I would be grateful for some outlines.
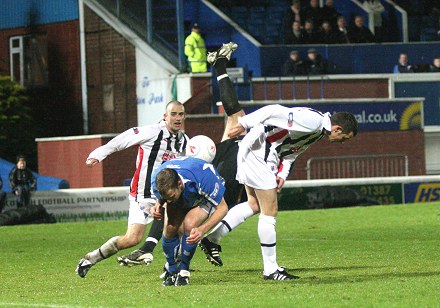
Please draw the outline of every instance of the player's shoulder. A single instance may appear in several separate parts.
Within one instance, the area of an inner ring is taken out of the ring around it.
[[[167,131],[166,126],[160,122],[158,123],[154,123],[140,126],[132,128],[135,134],[140,133],[138,132],[145,134],[157,134],[161,132],[162,131]]]

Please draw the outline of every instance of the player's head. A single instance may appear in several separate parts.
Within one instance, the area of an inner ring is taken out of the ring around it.
[[[177,172],[173,169],[165,168],[159,172],[156,176],[156,180],[155,181],[157,189],[162,199],[167,201],[169,203],[173,203],[177,201],[180,197],[183,190],[184,186]]]
[[[185,118],[185,109],[183,104],[178,101],[174,100],[175,101],[170,101],[166,106],[165,112],[164,114],[164,118],[168,130],[173,133],[176,133],[182,129],[183,127],[184,122]]]
[[[357,130],[358,124],[353,114],[346,112],[337,112],[331,116],[331,123],[332,127],[331,132],[327,135],[330,142],[340,142],[342,143],[348,140],[357,135]]]
[[[26,157],[23,155],[17,155],[16,160],[16,165],[18,169],[25,169],[26,167]]]

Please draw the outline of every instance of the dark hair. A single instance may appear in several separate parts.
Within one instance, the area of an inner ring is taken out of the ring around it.
[[[166,194],[170,189],[174,189],[178,188],[178,184],[179,178],[178,173],[173,169],[166,168],[162,170],[156,175],[156,181],[155,179],[157,189],[160,195],[162,196]]]
[[[357,135],[358,128],[358,124],[356,119],[353,114],[346,112],[335,112],[331,117],[331,124],[334,125],[338,125],[342,127],[342,132],[344,133],[348,133],[353,132],[353,136]]]
[[[16,160],[17,164],[20,160],[26,161],[26,157],[24,155],[20,154],[16,156]]]

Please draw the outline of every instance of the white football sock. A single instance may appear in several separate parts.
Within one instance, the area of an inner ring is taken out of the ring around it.
[[[87,254],[86,257],[90,262],[94,264],[117,253],[119,250],[117,247],[117,241],[119,237],[115,236],[110,239],[106,242],[99,248]]]
[[[216,225],[213,229],[211,233],[207,236],[209,240],[219,245],[220,239],[237,227],[241,224],[248,218],[254,215],[254,213],[252,209],[246,201],[242,203],[238,204],[231,208],[221,222]]]
[[[260,214],[258,224],[258,231],[263,259],[264,275],[270,275],[278,269],[278,265],[276,259],[276,217]]]

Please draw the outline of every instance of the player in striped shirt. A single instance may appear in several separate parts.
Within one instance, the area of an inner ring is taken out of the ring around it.
[[[151,222],[152,218],[149,214],[150,209],[157,201],[151,189],[151,180],[152,172],[164,162],[177,157],[184,152],[188,139],[186,135],[181,132],[185,118],[185,110],[183,104],[177,101],[172,101],[167,104],[163,120],[158,123],[129,129],[114,138],[104,145],[92,151],[86,161],[87,166],[92,167],[100,162],[113,153],[120,151],[132,146],[138,146],[138,152],[136,162],[136,169],[130,185],[128,226],[125,235],[115,236],[111,238],[98,248],[86,254],[79,262],[76,271],[80,277],[85,277],[89,269],[98,262],[115,254],[120,250],[128,248],[138,244],[143,237],[147,224]],[[159,239],[161,233],[162,223],[157,221],[159,232]]]
[[[278,266],[276,259],[276,218],[278,210],[277,195],[293,167],[293,163],[298,156],[313,144],[326,136],[330,142],[344,142],[349,140],[357,134],[357,122],[352,114],[343,112],[336,113],[332,115],[309,108],[301,107],[290,108],[279,105],[269,105],[238,119],[238,123],[227,132],[231,138],[249,131],[241,142],[237,158],[237,180],[245,185],[248,201],[234,206],[210,234],[201,241],[201,247],[212,264],[222,265],[219,253],[221,249],[219,244],[220,239],[256,213],[260,213],[258,225],[258,232],[264,264],[263,278],[269,280],[290,280],[300,278],[290,274],[283,268]]]

